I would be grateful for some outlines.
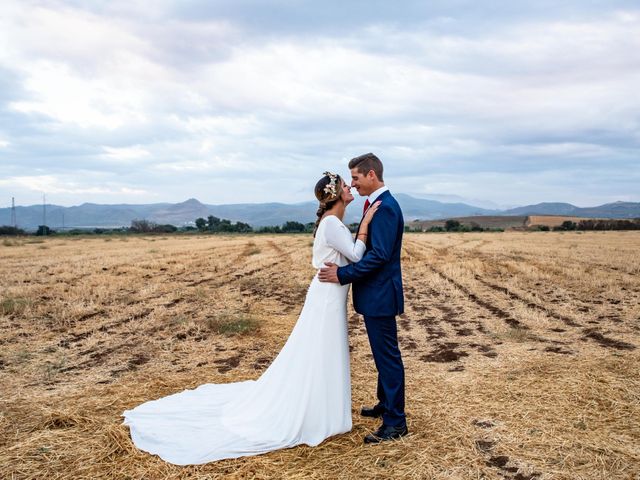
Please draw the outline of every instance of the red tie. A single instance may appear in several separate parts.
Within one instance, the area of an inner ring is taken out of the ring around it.
[[[366,199],[364,204],[363,215],[365,214],[370,205],[369,199]]]

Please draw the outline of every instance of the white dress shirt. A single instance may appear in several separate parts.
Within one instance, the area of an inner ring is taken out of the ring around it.
[[[379,196],[383,193],[389,190],[387,186],[383,186],[381,187],[370,194],[367,199],[369,200],[369,206],[374,203]]]

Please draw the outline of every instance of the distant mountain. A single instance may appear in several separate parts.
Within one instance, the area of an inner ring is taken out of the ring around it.
[[[462,203],[491,210],[502,210],[516,207],[513,205],[500,205],[494,202],[479,199],[463,197],[458,195],[444,194],[437,194],[409,193],[413,198],[420,199],[434,200],[443,203]]]
[[[596,207],[579,208],[579,216],[599,217],[608,218],[640,218],[640,203],[636,202],[616,202],[607,204]]]
[[[106,205],[86,203],[78,206],[66,207],[55,205],[46,205],[46,220],[45,220],[42,205],[22,206],[16,207],[16,218],[19,227],[27,229],[35,229],[44,222],[53,229],[64,227],[90,228],[99,227],[110,227],[129,226],[132,219],[151,219],[155,211],[161,211],[168,208],[173,204],[164,203],[149,205],[130,205],[126,204]],[[0,209],[0,224],[10,224],[10,208]]]
[[[502,212],[503,215],[560,215],[582,217],[611,218],[636,218],[640,217],[640,203],[634,202],[616,202],[595,207],[579,207],[566,203],[543,203],[514,208]]]
[[[294,204],[272,203],[207,205],[193,198],[181,203],[129,204],[104,205],[90,203],[69,207],[46,205],[46,224],[54,229],[67,228],[84,228],[129,226],[134,219],[145,219],[161,224],[167,223],[179,226],[193,224],[196,218],[212,215],[234,221],[242,221],[256,227],[281,224],[290,220],[306,223],[316,220],[317,203],[313,201]],[[397,192],[396,197],[402,209],[407,222],[415,220],[430,220],[457,217],[497,215],[563,215],[583,217],[618,218],[640,218],[640,203],[617,202],[596,207],[582,208],[566,203],[544,203],[506,210],[487,209],[460,202],[450,203],[418,198]],[[43,223],[43,205],[16,206],[16,216],[19,227],[32,230]],[[360,221],[364,198],[357,197],[347,210],[345,221],[351,223]],[[0,208],[0,225],[10,225],[11,208]]]
[[[211,216],[249,223],[253,226],[278,225],[290,220],[305,222],[315,221],[316,202],[309,202],[291,205],[279,203],[215,205],[206,205],[193,198],[177,204],[165,203],[132,205],[128,204],[103,205],[86,203],[78,206],[66,207],[55,205],[46,205],[46,224],[52,228],[85,228],[129,226],[134,219],[144,219],[161,224],[170,224],[181,226],[193,223],[196,218]],[[16,207],[16,215],[18,226],[27,229],[35,229],[43,223],[43,205],[33,205],[24,207]],[[10,224],[11,208],[1,208],[0,213],[0,225]]]
[[[206,217],[211,214],[208,206],[203,204],[196,199],[192,198],[184,202],[175,204],[168,204],[163,208],[153,208],[149,214],[152,220],[158,223],[180,225],[186,222],[193,221],[199,217]]]
[[[509,209],[503,212],[506,215],[573,215],[574,213],[579,207],[566,203],[541,203],[539,204],[526,206]]]
[[[394,195],[400,205],[406,221],[418,219],[426,220],[450,217],[486,215],[495,215],[500,211],[486,209],[462,203],[445,203],[434,200],[422,199],[415,198],[405,194],[399,193]]]

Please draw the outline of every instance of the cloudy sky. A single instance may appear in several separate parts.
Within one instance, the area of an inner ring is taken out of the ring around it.
[[[313,186],[325,169],[346,173],[349,158],[372,150],[385,163],[386,181],[393,191],[421,195],[454,195],[501,205],[521,205],[546,201],[567,201],[584,207],[620,200],[640,202],[640,4],[636,1],[468,1],[448,0],[390,1],[202,0],[106,1],[2,0],[0,7],[0,206],[8,206],[13,195],[19,205],[39,204],[45,191],[48,204],[178,202],[194,196],[205,203],[296,202],[311,200]]]

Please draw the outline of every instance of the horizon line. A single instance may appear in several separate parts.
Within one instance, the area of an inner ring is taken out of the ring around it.
[[[185,203],[194,200],[205,206],[255,205],[275,204],[286,205],[298,205],[306,203],[315,203],[315,200],[302,201],[289,203],[283,202],[257,202],[235,203],[204,203],[195,197],[191,197],[185,200],[176,202],[163,201],[147,203],[109,203],[83,202],[79,204],[69,205],[64,205],[52,203],[37,203],[26,205],[20,205],[16,204],[14,208],[19,208],[42,207],[42,206],[67,208],[80,207],[84,205],[116,206],[117,205],[134,205],[138,206],[163,204],[174,205]],[[505,208],[498,207],[492,208],[483,207],[462,201],[452,202],[421,198],[413,195],[398,192],[395,194],[405,195],[417,200],[426,200],[448,205],[462,204],[486,210],[503,211],[534,205],[553,204],[564,204],[579,208],[593,208],[620,203],[640,203],[640,201],[633,201],[617,200],[596,205],[584,206],[580,206],[569,202],[561,201],[545,201],[521,205]],[[5,209],[12,209],[11,205],[4,207],[0,207],[0,210]]]

